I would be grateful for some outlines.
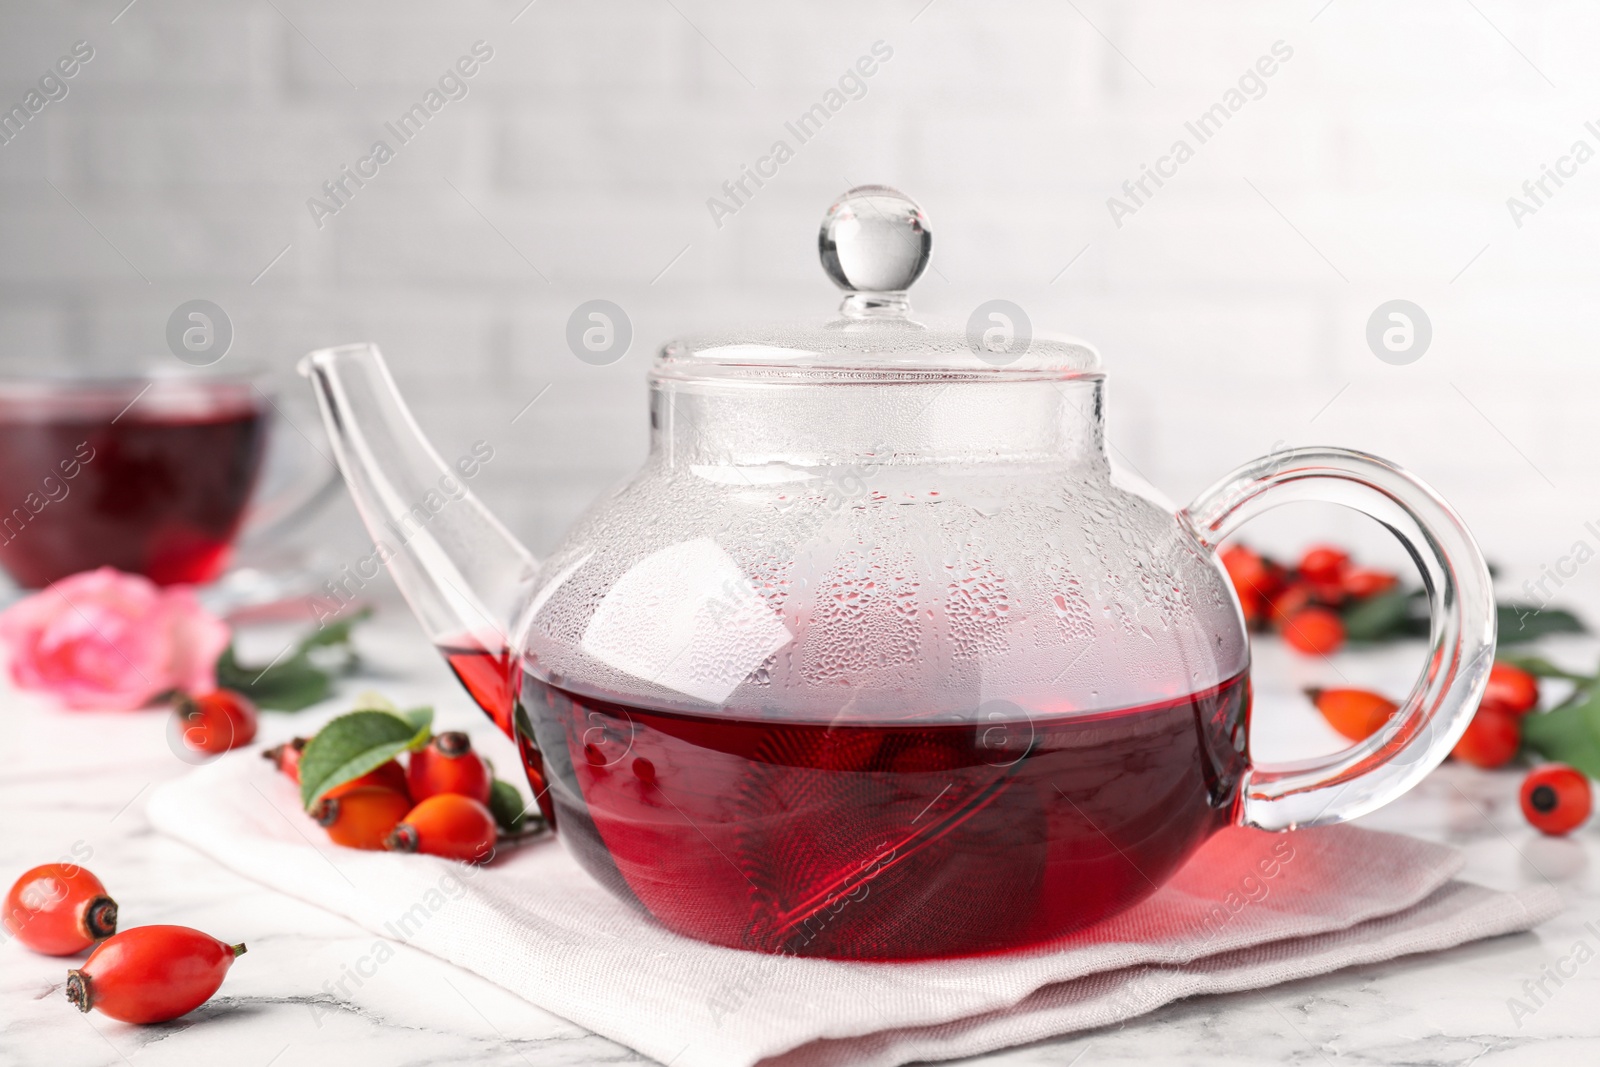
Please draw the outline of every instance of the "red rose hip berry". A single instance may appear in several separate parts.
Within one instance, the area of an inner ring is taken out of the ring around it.
[[[1293,617],[1311,606],[1313,602],[1312,590],[1307,584],[1298,581],[1283,588],[1271,601],[1267,610],[1268,620],[1275,626],[1282,628]]]
[[[1480,705],[1466,731],[1451,751],[1451,756],[1483,769],[1493,769],[1504,765],[1515,757],[1520,747],[1520,727],[1516,717],[1495,704],[1485,702]]]
[[[1305,579],[1318,584],[1337,584],[1351,564],[1349,554],[1334,546],[1320,545],[1306,550],[1299,561],[1296,568]]]
[[[1234,544],[1223,550],[1218,556],[1233,585],[1248,623],[1255,626],[1264,619],[1271,601],[1283,587],[1282,569],[1243,545]]]
[[[391,850],[411,853],[416,852],[470,862],[483,862],[491,858],[497,837],[496,826],[491,812],[477,800],[457,794],[443,793],[424,800],[405,816],[387,837],[384,845]]]
[[[194,751],[211,754],[219,754],[252,742],[257,734],[258,714],[254,703],[242,694],[228,689],[221,689],[199,696],[184,696],[179,698],[175,711],[180,727],[180,735],[185,746]]]
[[[468,734],[452,731],[437,735],[424,747],[411,755],[407,772],[407,780],[411,796],[417,803],[441,794],[459,794],[487,805],[491,789],[492,777],[485,762],[472,748]]]
[[[1303,653],[1324,655],[1332,653],[1342,646],[1345,638],[1344,626],[1338,614],[1326,608],[1318,607],[1308,607],[1289,617],[1283,624],[1282,635],[1286,643]]]
[[[1343,576],[1341,581],[1344,593],[1348,596],[1357,599],[1364,599],[1391,591],[1399,585],[1398,575],[1370,568],[1352,567]]]
[[[1592,791],[1588,776],[1567,765],[1553,762],[1534,769],[1523,781],[1520,792],[1521,807],[1527,822],[1545,834],[1555,836],[1567,834],[1588,819],[1592,806]]]
[[[1497,662],[1492,666],[1484,696],[1483,702],[1496,704],[1509,713],[1520,716],[1533,710],[1538,705],[1539,691],[1537,679],[1530,673],[1509,663]]]
[[[11,888],[5,899],[4,925],[24,946],[42,954],[56,956],[76,955],[117,931],[117,907],[98,878],[84,868],[68,864],[45,864],[25,872]]]
[[[290,741],[266,750],[262,754],[263,758],[268,760],[282,773],[295,783],[299,784],[299,762],[307,742],[306,738],[296,737]]]
[[[199,931],[181,926],[155,925],[129,929],[104,941],[78,969],[68,971],[67,999],[84,1012],[95,1009],[118,1021],[140,1024],[164,1022],[186,1014],[207,1001],[220,986],[234,959],[245,952],[244,944],[229,945]]]

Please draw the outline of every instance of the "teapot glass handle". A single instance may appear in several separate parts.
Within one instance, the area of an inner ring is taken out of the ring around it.
[[[1212,551],[1249,519],[1279,505],[1304,501],[1339,503],[1378,520],[1398,537],[1420,569],[1431,607],[1429,655],[1411,692],[1384,728],[1365,740],[1330,756],[1287,764],[1251,764],[1243,782],[1240,824],[1261,829],[1280,830],[1346,821],[1376,809],[1407,791],[1444,759],[1465,730],[1481,699],[1492,663],[1496,636],[1496,611],[1488,568],[1473,538],[1452,508],[1424,483],[1392,463],[1364,453],[1334,448],[1305,448],[1276,453],[1241,467],[1200,495],[1184,513],[1200,542]]]

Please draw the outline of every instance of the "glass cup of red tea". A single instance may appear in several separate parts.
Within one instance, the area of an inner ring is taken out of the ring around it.
[[[278,522],[317,495],[302,478],[262,500],[258,488],[271,437],[272,402],[249,377],[158,376],[121,378],[0,378],[0,566],[23,588],[40,588],[74,573],[105,566],[145,575],[159,584],[210,583],[227,571],[236,543],[245,529]],[[332,470],[310,473],[324,481]]]

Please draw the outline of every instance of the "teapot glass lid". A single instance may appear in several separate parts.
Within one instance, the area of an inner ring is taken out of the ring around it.
[[[1100,375],[1099,354],[1083,341],[1035,333],[1023,309],[1002,300],[985,304],[965,326],[913,318],[908,291],[929,266],[933,234],[923,209],[907,195],[886,186],[869,185],[852,188],[828,209],[819,231],[818,246],[824,272],[846,294],[835,320],[727,329],[693,335],[667,343],[657,357],[653,373],[660,378],[842,379],[977,377],[1070,379]]]

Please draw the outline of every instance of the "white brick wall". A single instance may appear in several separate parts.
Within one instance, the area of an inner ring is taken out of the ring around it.
[[[1101,347],[1112,376],[1113,440],[1149,479],[1181,501],[1232,465],[1283,442],[1351,444],[1389,455],[1428,477],[1464,511],[1491,555],[1523,569],[1555,556],[1600,509],[1593,293],[1600,280],[1600,159],[1589,164],[1519,231],[1504,201],[1569,146],[1600,113],[1600,14],[1575,0],[1285,3],[1079,0],[1077,7],[1033,0],[754,5],[715,0],[538,1],[511,23],[525,0],[276,1],[138,0],[81,0],[47,5],[0,2],[0,102],[8,106],[78,38],[91,40],[96,57],[0,156],[0,363],[160,360],[165,316],[189,297],[217,299],[236,321],[235,360],[268,366],[293,390],[286,368],[307,348],[359,338],[381,342],[447,454],[494,425],[507,446],[482,489],[542,549],[596,491],[637,464],[646,441],[642,375],[653,346],[678,331],[732,317],[827,315],[837,298],[815,264],[815,223],[847,181],[896,183],[925,203],[937,231],[935,266],[915,297],[920,308],[958,318],[994,295],[1023,302],[1039,326],[1081,334]],[[319,231],[304,205],[480,37],[496,51],[456,100]],[[881,38],[895,56],[747,207],[715,229],[704,202]],[[1295,56],[1148,204],[1116,229],[1104,204],[1280,38]],[[635,321],[635,348],[616,367],[588,368],[565,351],[562,324],[576,303],[600,295],[623,304]],[[1395,296],[1420,302],[1435,322],[1434,348],[1407,368],[1379,363],[1362,336],[1371,309]],[[1275,522],[1264,534],[1293,544],[1327,518]],[[555,387],[516,427],[506,422],[547,381]],[[286,244],[292,248],[254,287],[249,283]]]

